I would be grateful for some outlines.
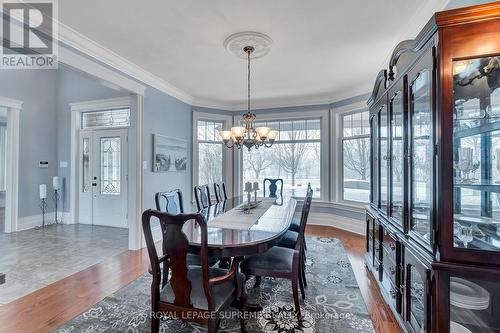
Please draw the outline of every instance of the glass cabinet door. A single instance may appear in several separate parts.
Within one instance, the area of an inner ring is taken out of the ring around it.
[[[378,116],[376,112],[371,115],[371,152],[370,156],[372,157],[371,160],[371,204],[378,208],[379,199],[378,192],[378,165],[379,161],[378,146]]]
[[[406,278],[405,281],[405,320],[414,332],[430,332],[429,326],[430,324],[430,298],[428,289],[430,284],[430,269],[417,258],[413,254],[409,249],[405,249],[405,256],[406,263],[405,274]]]
[[[453,164],[454,173],[453,186],[454,202],[453,247],[464,250],[475,251],[487,251],[491,253],[500,252],[500,78],[498,67],[500,56],[495,56],[453,61],[453,95],[454,99],[453,126]]]
[[[379,111],[379,147],[380,151],[379,166],[379,195],[380,209],[385,213],[387,212],[388,198],[388,184],[389,156],[388,133],[388,112],[387,107],[384,103],[381,107]]]
[[[448,280],[449,285],[450,313],[449,323],[450,327],[450,332],[500,332],[500,307],[497,306],[500,299],[500,283],[497,275],[495,279],[487,280],[478,276],[466,275],[461,276],[455,275],[451,275]],[[483,274],[484,277],[489,274]]]
[[[397,91],[390,100],[391,122],[391,160],[390,166],[391,174],[391,187],[390,194],[391,198],[390,207],[390,212],[391,216],[399,225],[403,226],[404,178],[404,155],[403,132],[403,111],[404,107],[403,102],[403,95],[401,91]]]
[[[409,146],[410,164],[410,180],[411,184],[410,203],[411,216],[410,225],[410,230],[426,243],[431,244],[433,180],[432,178],[433,172],[433,161],[432,110],[432,97],[431,90],[432,72],[430,69],[424,68],[412,76],[409,81],[410,113],[410,142]]]

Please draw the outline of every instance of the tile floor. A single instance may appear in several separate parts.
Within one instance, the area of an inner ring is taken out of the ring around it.
[[[0,234],[0,272],[6,273],[6,283],[0,286],[0,304],[6,304],[16,299],[98,263],[105,258],[118,254],[128,249],[128,229],[82,225],[52,225],[40,230],[33,229],[9,234]]]

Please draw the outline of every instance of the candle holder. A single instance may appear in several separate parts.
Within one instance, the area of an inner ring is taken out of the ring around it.
[[[58,204],[60,197],[59,191],[58,189],[54,189],[54,193],[52,197],[55,205],[55,219],[54,223],[56,224],[60,224],[61,222],[58,218]]]
[[[45,228],[45,215],[47,207],[47,203],[45,198],[42,198],[40,201],[40,202],[39,206],[42,212],[42,225],[38,227],[34,228],[36,229]]]
[[[245,192],[247,192],[247,202],[244,212],[246,214],[251,214],[251,190]]]

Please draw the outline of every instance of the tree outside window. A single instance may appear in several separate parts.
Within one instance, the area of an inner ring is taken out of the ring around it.
[[[267,126],[278,129],[280,133],[277,142],[270,148],[262,148],[249,150],[243,148],[243,182],[258,182],[262,185],[265,178],[282,178],[284,182],[284,194],[298,197],[305,196],[308,183],[313,186],[315,196],[320,197],[321,184],[320,171],[320,159],[321,155],[320,142],[320,127],[321,123],[320,119],[307,119],[305,120],[288,120],[280,121],[258,122],[255,126]]]
[[[342,116],[342,196],[343,200],[362,202],[369,202],[370,188],[370,142],[369,111],[362,111]]]

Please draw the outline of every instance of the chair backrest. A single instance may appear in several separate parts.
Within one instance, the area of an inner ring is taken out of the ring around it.
[[[164,302],[172,304],[176,306],[187,308],[193,308],[191,297],[192,284],[188,277],[188,271],[187,258],[189,243],[187,238],[182,229],[185,223],[193,219],[200,228],[201,236],[201,263],[203,282],[203,286],[208,305],[211,304],[211,295],[209,285],[209,279],[207,253],[208,253],[207,238],[207,226],[205,218],[200,214],[179,214],[175,215],[154,210],[146,210],[142,216],[142,223],[153,276],[152,289],[153,297],[159,300],[160,286],[160,281],[162,281],[162,274],[160,263],[163,263],[163,280],[162,287],[166,285],[169,269],[171,272],[171,278],[169,282],[174,295],[174,300],[161,300]],[[163,233],[163,255],[159,258],[155,245],[151,229],[151,217],[157,218],[162,226],[162,230],[168,231]]]
[[[278,184],[279,186],[279,192],[281,197],[283,194],[283,179],[279,178],[273,179],[269,178],[265,178],[263,182],[263,187],[264,198],[266,195],[266,183],[269,182],[269,197],[277,197],[277,196]]]
[[[199,211],[210,206],[211,206],[211,202],[209,186],[207,185],[200,185],[194,187],[194,193],[197,205],[197,207]]]
[[[225,184],[226,183],[223,182],[219,183],[214,183],[214,191],[217,202],[219,203],[222,201],[227,200],[227,196]]]
[[[300,241],[297,241],[296,245],[296,249],[299,250],[303,243],[303,242],[305,235],[305,231],[309,213],[312,201],[313,192],[312,187],[307,186],[309,187],[308,188],[306,196],[303,204],[300,222],[299,231],[299,237]]]
[[[183,200],[182,193],[180,189],[176,189],[168,192],[158,192],[155,196],[156,210],[169,213],[174,214],[184,213]]]

